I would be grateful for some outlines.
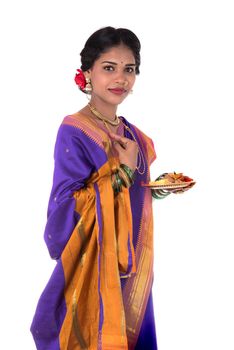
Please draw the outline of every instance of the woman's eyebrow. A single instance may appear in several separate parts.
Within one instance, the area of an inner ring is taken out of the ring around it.
[[[100,63],[106,63],[114,65],[118,65],[117,64],[116,62],[108,61],[104,61]],[[128,64],[124,65],[126,66],[136,66],[136,64],[134,63],[130,63]]]
[[[106,63],[116,65],[118,64],[115,62],[108,61],[104,61],[100,63]]]

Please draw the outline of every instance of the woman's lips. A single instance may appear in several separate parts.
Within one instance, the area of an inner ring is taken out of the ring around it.
[[[108,89],[109,91],[117,95],[121,95],[125,93],[126,93],[127,90],[126,90],[122,88],[115,88],[111,89]]]

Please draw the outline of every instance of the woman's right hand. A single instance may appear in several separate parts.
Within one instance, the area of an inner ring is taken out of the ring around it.
[[[124,164],[126,165],[134,171],[135,171],[136,167],[137,167],[138,151],[138,146],[136,142],[125,137],[120,136],[113,133],[109,133],[109,135],[112,141],[113,146],[116,150],[118,152],[120,164]]]

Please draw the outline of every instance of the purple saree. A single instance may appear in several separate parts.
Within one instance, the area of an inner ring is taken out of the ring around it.
[[[122,122],[129,127],[134,134],[142,151],[146,168],[144,174],[137,173],[135,181],[131,188],[115,198],[111,186],[110,175],[118,164],[118,160],[114,157],[110,148],[107,133],[83,115],[77,114],[64,118],[58,132],[54,155],[55,163],[53,184],[48,207],[48,217],[44,237],[51,257],[57,261],[54,271],[39,300],[31,327],[37,350],[120,349],[138,349],[157,350],[157,346],[152,298],[153,268],[153,227],[151,190],[141,186],[141,182],[150,181],[149,166],[156,157],[152,141],[143,133],[121,116]],[[124,137],[132,138],[131,134],[124,128]],[[110,275],[107,269],[106,260],[110,266]],[[128,262],[125,269],[123,262]],[[115,239],[117,245],[112,245]],[[115,277],[115,267],[118,273]]]

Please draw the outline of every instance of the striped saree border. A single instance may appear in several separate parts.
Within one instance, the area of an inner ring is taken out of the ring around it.
[[[84,115],[80,114],[73,114],[75,115],[69,115],[64,118],[62,124],[70,125],[79,129],[85,134],[100,147],[104,149],[103,141],[106,137],[106,134],[102,131],[101,130],[97,131],[97,127],[89,118]],[[80,119],[79,115],[82,117]]]
[[[101,275],[100,277],[101,271],[101,262],[102,250],[102,246],[103,236],[102,238],[103,233],[102,216],[100,210],[101,201],[100,200],[100,195],[98,187],[96,183],[94,183],[94,187],[96,195],[96,214],[98,226],[98,234],[97,238],[98,248],[98,285],[99,305],[99,314],[98,335],[98,350],[102,350],[102,328],[104,320],[104,316],[103,303],[101,291]]]
[[[134,349],[139,335],[145,312],[148,300],[152,286],[153,276],[153,223],[152,200],[151,191],[144,189],[144,197],[142,209],[142,215],[139,230],[138,238],[136,246],[136,263],[137,269],[136,274],[128,279],[123,289],[123,298],[125,307],[128,341],[130,350]],[[146,176],[148,181],[150,176],[149,171],[149,167],[152,161],[156,156],[153,150],[149,155],[148,151],[153,147],[150,139],[135,127],[134,130],[144,154],[148,156],[145,160],[147,163],[147,172]]]

